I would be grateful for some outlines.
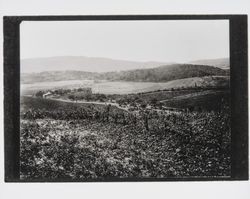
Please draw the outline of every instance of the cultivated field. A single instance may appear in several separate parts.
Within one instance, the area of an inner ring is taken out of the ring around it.
[[[142,109],[138,111],[124,111],[116,107],[103,105],[70,103],[41,98],[25,97],[21,100],[21,179],[78,179],[82,180],[139,177],[149,177],[160,178],[164,177],[175,178],[181,177],[230,176],[230,117],[228,107],[216,112],[177,112]]]

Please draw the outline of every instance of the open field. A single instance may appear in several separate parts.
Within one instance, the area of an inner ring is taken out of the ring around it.
[[[105,81],[83,80],[72,80],[64,81],[42,82],[30,84],[21,84],[21,93],[24,95],[33,94],[39,90],[59,89],[61,88],[65,89],[69,89],[89,87],[91,88],[93,93],[112,94],[127,94],[145,92],[174,88],[193,87],[197,86],[200,87],[215,87],[217,86],[228,87],[229,83],[229,76],[210,76],[208,77],[198,77],[188,78],[176,80],[165,82],[134,82],[122,81],[124,82],[118,81]]]

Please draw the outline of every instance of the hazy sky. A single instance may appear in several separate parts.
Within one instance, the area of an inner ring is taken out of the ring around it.
[[[151,61],[174,62],[185,62],[194,60],[205,59],[229,57],[229,20],[165,20],[163,21],[74,21],[34,22],[22,22],[20,35],[21,39],[21,59],[41,57],[66,56],[78,56],[103,57],[135,61]]]

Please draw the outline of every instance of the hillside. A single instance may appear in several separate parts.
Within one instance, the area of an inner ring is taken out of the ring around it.
[[[178,88],[192,88],[197,87],[201,88],[214,87],[221,87],[228,88],[229,86],[229,80],[230,82],[229,76],[206,76],[204,77],[194,77],[181,79],[170,81],[169,81],[164,85],[165,87],[165,89]]]
[[[215,91],[211,90],[205,90],[205,91],[190,93],[184,95],[180,95],[166,100],[161,101],[165,106],[177,108],[186,108],[206,110],[209,111],[214,110],[218,110],[222,109],[223,106],[229,106],[230,102],[229,100],[230,98],[230,92],[225,90],[220,90]]]
[[[229,72],[215,67],[202,65],[182,64],[174,64],[172,65],[166,65],[155,68],[149,69],[137,70],[125,71],[117,72],[113,72],[101,74],[101,79],[105,79],[113,81],[132,81],[153,82],[165,82],[173,80],[188,78],[194,77],[215,76],[227,76]]]
[[[155,68],[147,69],[142,69],[114,72],[98,73],[94,72],[74,71],[50,71],[38,73],[26,73],[21,75],[21,83],[29,83],[42,82],[53,81],[76,80],[84,80],[88,79],[93,80],[98,80],[121,81],[144,82],[165,82],[173,80],[188,78],[194,77],[215,76],[228,76],[228,71],[221,69],[215,67],[202,65],[182,64],[174,64],[172,65],[166,65]]]
[[[212,59],[202,60],[198,60],[190,62],[190,64],[206,65],[209,65],[223,69],[230,69],[230,63],[229,58],[222,58],[218,59]]]

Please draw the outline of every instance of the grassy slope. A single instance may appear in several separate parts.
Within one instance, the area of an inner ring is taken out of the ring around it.
[[[42,109],[50,111],[64,110],[66,111],[77,110],[81,110],[93,111],[98,109],[99,110],[105,110],[105,105],[97,104],[87,104],[71,102],[56,101],[54,100],[43,98],[36,98],[25,96],[23,97],[21,97],[21,106],[22,110],[26,109],[26,110],[30,108],[35,109]],[[119,109],[113,106],[110,108],[118,111]]]
[[[212,91],[206,91],[196,92],[184,95],[177,96],[173,98],[162,101],[166,106],[178,108],[187,108],[191,107],[196,108],[194,107],[199,108],[199,107],[206,110],[216,110],[220,109],[223,105],[228,104],[226,105],[230,104],[230,95],[229,91],[225,90],[218,91],[214,90],[210,90]]]

